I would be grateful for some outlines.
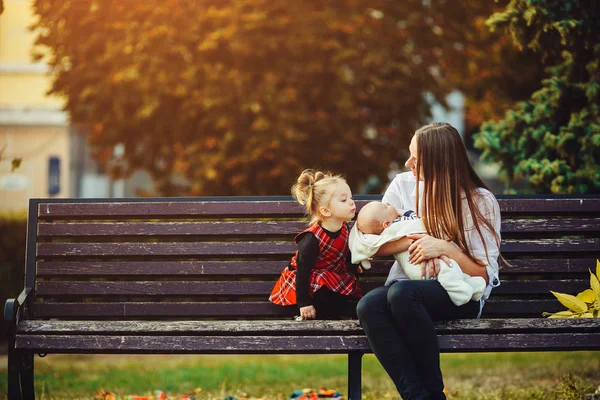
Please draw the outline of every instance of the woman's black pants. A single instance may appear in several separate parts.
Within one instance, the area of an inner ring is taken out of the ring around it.
[[[357,314],[374,353],[394,383],[403,400],[422,399],[446,399],[443,390],[444,386],[440,366],[440,352],[434,325],[434,321],[468,318],[476,318],[479,311],[479,301],[472,301],[462,306],[454,305],[445,289],[435,280],[400,280],[391,285],[377,288],[367,293],[357,304]]]

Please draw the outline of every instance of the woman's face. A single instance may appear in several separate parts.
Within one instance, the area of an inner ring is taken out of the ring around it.
[[[417,147],[416,134],[412,139],[409,146],[409,151],[410,155],[406,162],[405,161],[405,166],[410,169],[415,177],[416,177],[417,158]],[[420,181],[423,181],[422,172],[421,170],[421,175],[419,178]]]

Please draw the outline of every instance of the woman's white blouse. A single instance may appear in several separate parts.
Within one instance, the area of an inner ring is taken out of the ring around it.
[[[489,279],[488,285],[481,299],[481,310],[485,301],[489,296],[493,288],[500,285],[498,269],[499,246],[493,234],[484,226],[480,226],[483,240],[475,228],[465,198],[462,210],[466,210],[465,221],[465,235],[468,246],[473,256],[485,263]],[[416,179],[412,172],[404,172],[396,176],[388,187],[383,197],[382,201],[399,209],[416,211]],[[501,218],[499,206],[495,196],[488,190],[479,187],[478,191],[479,195],[475,200],[483,216],[489,220],[498,238],[500,238]],[[386,284],[402,279],[409,279],[395,262],[390,271]],[[423,192],[422,181],[420,185],[419,193]],[[484,246],[483,241],[487,247],[487,257]]]

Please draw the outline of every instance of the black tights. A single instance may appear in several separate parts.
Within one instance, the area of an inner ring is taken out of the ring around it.
[[[316,311],[316,319],[339,319],[343,314],[347,314],[346,312],[349,304],[356,304],[356,300],[350,296],[346,296],[330,290],[325,287],[322,287],[313,294],[313,305]],[[355,307],[353,307],[352,316],[356,316],[355,311]]]
[[[356,307],[357,299],[353,297],[340,294],[332,291],[325,287],[320,287],[312,296],[313,305],[316,311],[316,319],[321,320],[335,320],[345,316],[356,318]],[[297,309],[297,305],[291,306]]]

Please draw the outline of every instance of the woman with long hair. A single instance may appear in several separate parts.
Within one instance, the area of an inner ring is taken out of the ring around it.
[[[408,250],[412,264],[421,264],[423,280],[409,280],[396,263],[391,268],[386,285],[372,290],[361,299],[357,307],[357,314],[374,353],[396,386],[403,399],[445,399],[437,336],[434,326],[434,321],[467,318],[478,318],[492,289],[499,285],[498,274],[501,217],[497,200],[470,165],[464,144],[457,130],[447,123],[432,123],[417,130],[409,146],[410,155],[405,164],[410,170],[395,177],[386,191],[382,201],[400,209],[415,210],[423,220],[427,234],[410,235],[382,246],[376,255],[387,255]],[[457,307],[436,279],[440,258],[448,263],[450,259],[455,260],[465,274],[483,277],[487,285],[482,299]]]

